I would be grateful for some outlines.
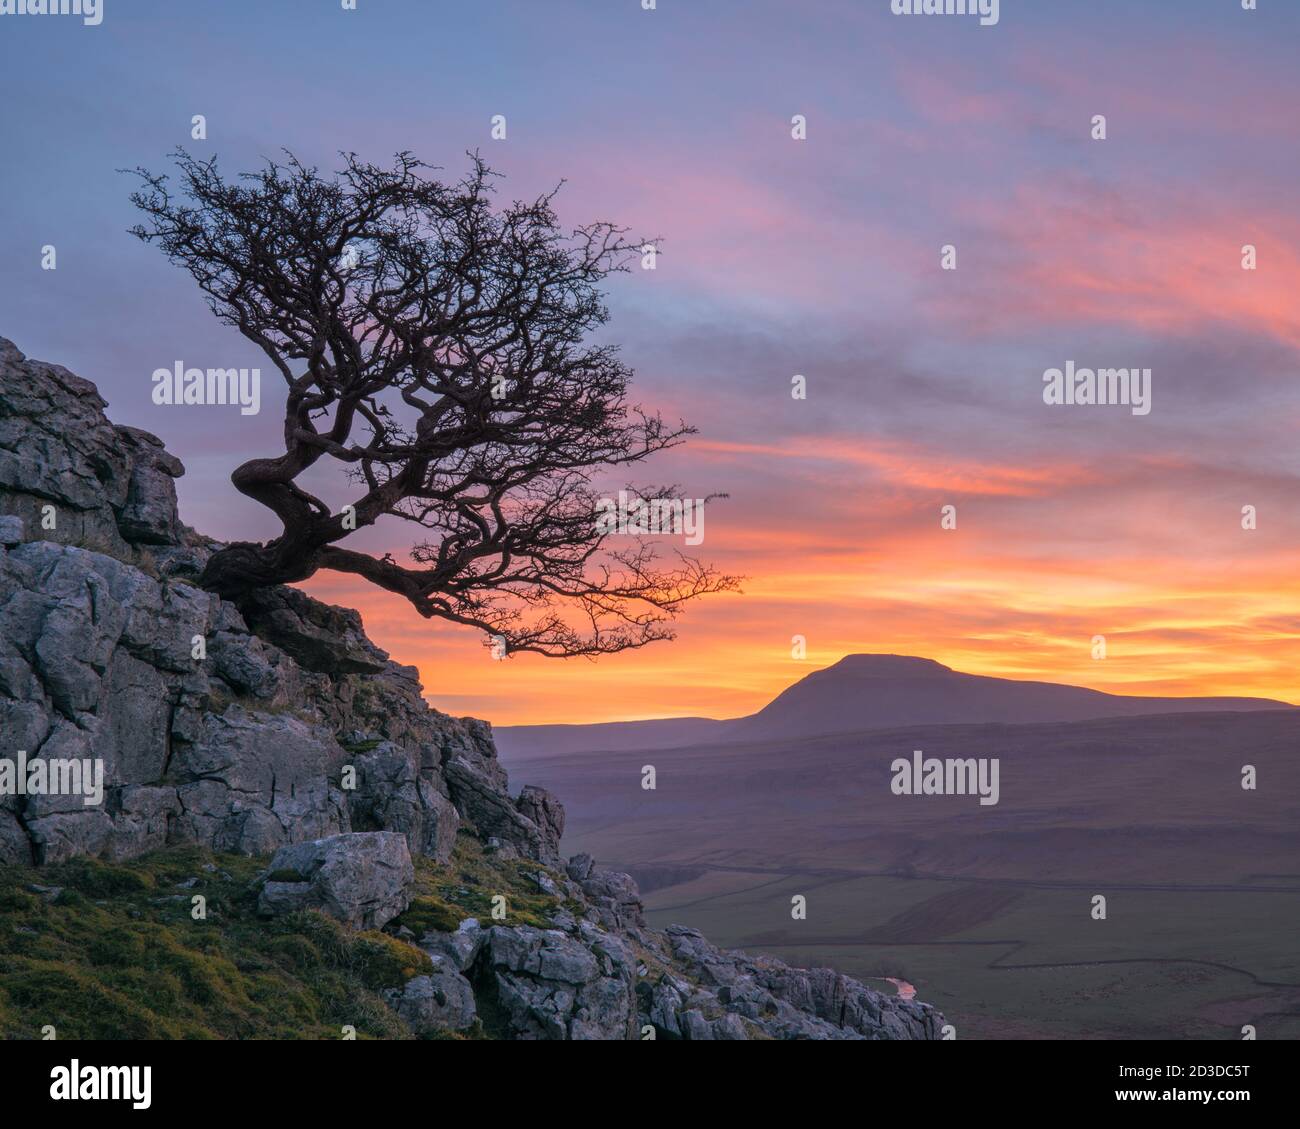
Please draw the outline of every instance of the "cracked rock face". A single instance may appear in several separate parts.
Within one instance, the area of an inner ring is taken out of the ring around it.
[[[410,855],[447,859],[461,823],[480,821],[511,848],[540,861],[555,861],[564,817],[559,803],[539,788],[512,800],[486,723],[451,718],[428,707],[415,670],[395,663],[366,637],[357,612],[323,604],[292,588],[267,588],[237,606],[199,588],[195,581],[214,545],[178,521],[174,483],[184,467],[149,433],[108,422],[95,386],[60,367],[26,360],[12,343],[0,338],[0,728],[3,757],[100,759],[104,770],[104,803],[88,808],[75,796],[0,797],[0,862],[46,864],[86,854],[120,860],[169,845],[188,844],[251,854],[270,854],[282,846],[352,831],[392,831],[404,836]]]
[[[619,939],[590,925],[585,933],[573,935],[559,930],[499,926],[492,929],[483,954],[481,975],[505,1018],[513,1038],[526,1039],[636,1039],[635,968],[629,948]]]
[[[0,795],[0,864],[42,865],[83,855],[122,859],[177,844],[272,857],[259,891],[259,908],[268,915],[316,908],[356,928],[383,928],[410,902],[415,856],[447,862],[459,831],[475,834],[489,859],[534,859],[536,888],[557,901],[548,928],[463,920],[457,929],[413,938],[432,960],[432,970],[384,992],[386,1002],[417,1036],[465,1031],[480,1023],[493,1034],[516,1039],[939,1039],[942,1017],[927,1005],[883,995],[829,969],[797,970],[769,958],[719,950],[692,928],[649,929],[634,880],[581,854],[561,863],[564,807],[544,789],[527,787],[513,799],[486,722],[448,717],[427,706],[415,669],[398,665],[366,637],[357,612],[327,606],[292,588],[268,588],[236,606],[195,583],[214,545],[178,521],[174,481],[184,470],[153,435],[109,423],[94,386],[55,365],[32,362],[0,337],[0,758],[100,761],[103,766],[103,802],[88,806],[80,795]]]
[[[570,859],[567,873],[583,875],[581,886],[570,877],[564,907],[552,914],[552,927],[496,925],[484,929],[476,919],[465,919],[455,932],[428,932],[417,942],[435,964],[434,976],[409,981],[404,992],[392,991],[390,1001],[419,1034],[469,1028],[476,1018],[490,1018],[503,1037],[528,1040],[625,1040],[651,1038],[673,1040],[939,1040],[943,1018],[928,1005],[884,995],[830,969],[796,970],[775,959],[719,949],[695,930],[675,925],[662,932],[648,928],[641,914],[639,895],[629,875],[596,867],[587,855]]]
[[[80,546],[129,562],[140,556],[133,544],[172,542],[179,536],[174,479],[184,472],[179,461],[164,451],[161,441],[143,430],[113,426],[102,412],[105,405],[94,385],[57,365],[28,361],[11,342],[0,337],[0,488],[6,499],[5,512],[22,519],[30,537],[39,529],[43,539]],[[55,505],[58,524],[42,528],[44,505]]]

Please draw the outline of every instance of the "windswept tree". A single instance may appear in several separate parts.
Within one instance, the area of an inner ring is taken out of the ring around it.
[[[420,614],[479,629],[517,651],[560,657],[612,653],[673,637],[670,623],[687,600],[736,587],[736,580],[680,552],[664,566],[655,542],[619,537],[597,521],[597,479],[678,444],[694,430],[628,402],[629,370],[613,347],[589,340],[608,317],[599,284],[641,252],[623,228],[602,222],[565,232],[553,212],[554,194],[494,207],[493,174],[476,155],[464,179],[445,184],[407,152],[387,169],[345,154],[340,172],[326,176],[291,156],[228,182],[215,164],[180,151],[175,180],[144,170],[132,201],[145,216],[131,231],[191,272],[216,316],[260,347],[285,382],[283,452],[245,461],[231,476],[238,491],[274,511],[282,532],[267,543],[235,542],[211,556],[200,582],[233,600],[261,586],[300,581],[324,568],[357,575],[407,599]],[[417,526],[409,553],[377,556],[340,543],[384,517]],[[302,476],[323,459],[344,463],[350,498],[335,510],[303,485]],[[669,498],[674,487],[624,488],[646,500]]]

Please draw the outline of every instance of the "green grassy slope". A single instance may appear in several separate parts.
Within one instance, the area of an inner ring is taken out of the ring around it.
[[[411,1038],[411,1032],[385,1004],[378,993],[430,968],[428,955],[390,934],[405,924],[417,937],[430,929],[454,929],[463,918],[475,916],[489,924],[492,895],[506,894],[507,924],[543,925],[559,901],[540,893],[528,874],[539,871],[539,864],[484,854],[476,837],[462,833],[447,867],[418,859],[416,895],[409,909],[382,932],[351,932],[320,912],[306,912],[268,920],[256,916],[257,877],[269,860],[183,849],[166,850],[119,865],[85,859],[37,870],[0,866],[0,1037],[39,1039],[48,1024],[60,1039],[340,1038],[345,1025],[355,1026],[357,1038]],[[206,899],[206,919],[192,917],[194,895]]]

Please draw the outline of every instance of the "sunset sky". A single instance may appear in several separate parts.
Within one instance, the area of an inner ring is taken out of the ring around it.
[[[177,144],[240,172],[285,148],[329,168],[341,149],[381,162],[403,148],[458,175],[475,147],[503,174],[502,197],[530,197],[566,178],[557,207],[566,223],[611,219],[662,239],[658,270],[615,277],[604,338],[620,343],[642,402],[700,428],[693,442],[648,466],[643,477],[679,483],[688,496],[730,493],[708,510],[702,557],[748,580],[684,614],[677,641],[594,662],[523,656],[497,663],[472,631],[418,618],[402,600],[326,572],[304,585],[314,596],[360,608],[372,638],[419,671],[434,706],[502,724],[751,713],[795,679],[852,651],[924,655],[964,671],[1067,682],[1120,693],[1256,694],[1300,702],[1300,72],[1293,54],[1300,4],[1265,0],[1251,13],[1234,0],[1003,0],[997,27],[960,17],[892,17],[887,0],[802,5],[772,0],[636,0],[427,3],[389,1],[191,4],[107,0],[101,27],[62,17],[0,19],[5,130],[0,332],[31,357],[58,362],[98,384],[113,420],[155,431],[188,467],[178,485],[183,519],[217,538],[273,536],[271,515],[230,487],[229,472],[248,456],[278,453],[279,407],[267,365],[261,414],[152,405],[150,375],[157,367],[266,364],[251,344],[210,316],[189,276],[128,236],[132,166],[162,167]],[[1072,360],[1081,366],[1151,368],[1153,411],[1044,405],[1042,373]],[[363,535],[369,548],[405,549],[383,525]],[[191,115],[207,116],[208,140],[190,142]],[[507,115],[508,140],[490,140],[491,115]],[[40,270],[41,245],[58,247],[58,270]],[[1107,115],[1108,140],[1091,140],[1092,115]],[[1242,270],[1242,245],[1258,246],[1258,270]],[[807,376],[807,400],[790,398],[791,375]],[[958,270],[939,269],[944,244],[957,247]],[[793,114],[807,116],[807,141],[790,138]],[[940,529],[942,506],[957,506],[958,529]],[[793,635],[807,637],[807,659],[791,659]],[[1242,530],[1244,505],[1257,507],[1258,529]],[[1093,636],[1106,636],[1108,657],[1092,659]]]

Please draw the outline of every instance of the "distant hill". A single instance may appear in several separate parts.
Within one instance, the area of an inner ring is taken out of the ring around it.
[[[1120,696],[1068,685],[965,674],[928,659],[889,655],[857,654],[811,674],[789,688],[758,713],[728,725],[727,740],[764,740],[808,734],[821,734],[915,725],[1064,722],[1168,713],[1244,711],[1286,708],[1288,703],[1260,698],[1196,698]]]
[[[1289,703],[1269,699],[1240,697],[1127,697],[1068,685],[965,674],[929,659],[885,654],[854,654],[799,680],[757,713],[740,719],[675,718],[588,725],[497,726],[494,731],[498,748],[507,762],[551,755],[625,749],[662,749],[709,743],[751,742],[919,725],[1067,722],[1171,713],[1277,710],[1291,708]]]
[[[622,749],[645,748],[675,748],[713,739],[713,735],[733,723],[711,719],[687,717],[611,723],[508,726],[493,726],[493,733],[499,752],[503,757],[520,759],[557,754],[591,752],[614,748]]]

